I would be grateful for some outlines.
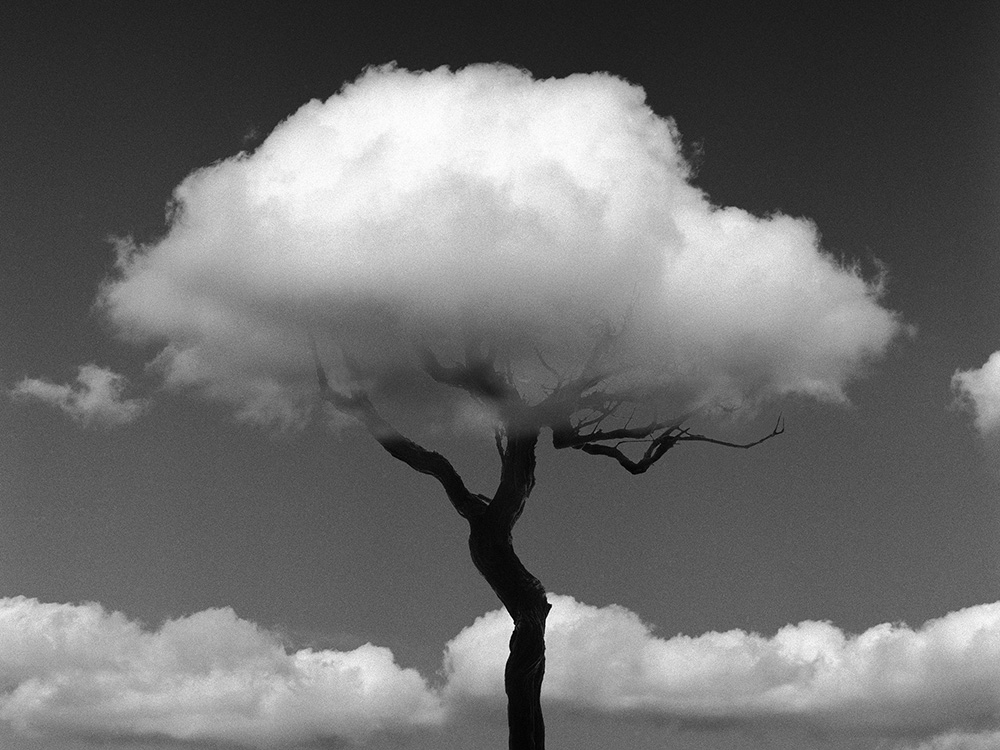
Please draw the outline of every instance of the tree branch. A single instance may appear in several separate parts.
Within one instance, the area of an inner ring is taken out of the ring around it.
[[[784,432],[784,424],[783,415],[779,414],[778,418],[774,427],[770,433],[756,440],[745,443],[735,443],[716,439],[697,434],[690,433],[685,430],[682,435],[678,437],[678,441],[695,441],[706,442],[732,448],[747,449],[754,447]]]
[[[502,444],[498,441],[498,448],[501,448],[501,475],[497,490],[489,506],[488,513],[498,524],[508,529],[512,528],[522,513],[527,499],[535,484],[535,470],[536,464],[535,449],[539,432],[538,427],[513,430],[506,430]]]
[[[333,389],[319,359],[315,342],[310,340],[321,397],[339,411],[347,414],[359,420],[387,452],[413,469],[437,479],[444,489],[448,498],[459,514],[468,519],[484,512],[490,502],[486,497],[473,493],[466,488],[461,477],[449,461],[439,453],[427,449],[402,435],[378,413],[365,393],[360,391],[345,395]]]
[[[474,355],[471,351],[467,352],[465,365],[443,366],[429,347],[421,347],[418,352],[422,367],[432,379],[439,383],[464,390],[474,397],[485,401],[502,402],[517,395],[510,383],[497,372],[493,358],[489,356]]]
[[[589,443],[573,447],[593,455],[605,455],[613,458],[630,473],[636,475],[643,473],[659,460],[666,452],[676,444],[676,437],[669,433],[665,433],[653,441],[639,460],[633,460],[623,453],[617,445],[612,446],[595,443]]]
[[[580,436],[571,436],[554,447],[571,447],[593,455],[603,455],[613,458],[624,468],[632,474],[640,474],[646,471],[679,442],[691,441],[706,442],[732,448],[749,449],[785,432],[783,418],[780,414],[771,432],[756,440],[744,443],[730,442],[692,433],[676,424],[668,427],[664,426],[600,431],[596,431]],[[620,446],[623,442],[638,438],[652,438],[641,458],[633,460],[621,450]],[[598,442],[612,439],[620,440],[614,445],[608,445]],[[655,437],[651,435],[658,429],[665,430]]]
[[[587,444],[615,440],[631,440],[648,438],[662,430],[670,431],[676,429],[679,425],[671,425],[652,423],[644,427],[632,428],[625,427],[607,430],[594,430],[582,434],[577,431],[580,426],[585,426],[595,422],[589,421],[570,428],[568,434],[564,429],[557,434],[554,429],[553,434],[553,446],[558,449],[570,447],[577,448]]]

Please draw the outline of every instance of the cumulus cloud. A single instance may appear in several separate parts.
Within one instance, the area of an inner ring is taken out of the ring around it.
[[[107,612],[98,605],[47,604],[19,597],[0,600],[0,718],[21,735],[49,737],[164,737],[184,741],[229,743],[266,748],[329,738],[361,743],[377,732],[404,732],[441,722],[441,702],[415,671],[398,667],[388,649],[367,645],[349,652],[301,650],[289,654],[277,637],[221,608],[169,621],[153,632],[119,614]]]
[[[80,367],[74,384],[56,384],[43,379],[23,378],[10,392],[16,398],[37,400],[58,408],[85,425],[115,426],[132,422],[146,411],[149,403],[140,399],[129,399],[124,397],[126,382],[125,377],[91,363]]]
[[[0,600],[0,734],[43,743],[100,738],[238,745],[258,748],[307,746],[320,742],[371,743],[380,735],[445,730],[485,708],[503,710],[503,668],[512,623],[502,610],[486,613],[446,644],[442,687],[432,688],[416,671],[398,666],[389,650],[369,644],[348,652],[287,649],[277,636],[221,608],[171,620],[153,631],[96,605],[46,604],[19,597]],[[895,750],[975,750],[994,747],[1000,732],[1000,603],[970,607],[915,627],[885,623],[853,636],[826,622],[808,621],[784,627],[769,637],[737,630],[660,638],[634,613],[620,606],[592,607],[567,596],[551,595],[543,702],[548,709],[628,722],[678,725],[693,730],[745,730],[752,733],[819,733],[830,738],[867,737]]]
[[[981,733],[959,732],[944,734],[916,744],[900,744],[892,748],[892,750],[996,750],[1000,745],[1000,731],[993,732],[987,731]]]
[[[645,716],[693,726],[797,727],[811,731],[887,737],[940,737],[926,748],[980,746],[956,744],[983,737],[982,730],[1000,731],[1000,602],[957,611],[915,629],[899,624],[882,624],[857,635],[847,634],[829,623],[808,621],[784,627],[770,638],[738,630],[694,636],[657,637],[636,614],[618,606],[598,608],[579,603],[570,597],[550,595],[553,608],[548,621],[546,678],[542,689],[545,703],[607,715]],[[455,703],[500,702],[503,698],[502,674],[510,619],[500,610],[481,617],[448,644],[445,661],[448,681],[444,694]]]
[[[994,352],[981,368],[964,371],[957,371],[952,378],[952,387],[961,403],[971,409],[975,416],[975,425],[983,436],[995,434],[1000,430],[1000,352]]]
[[[104,285],[100,299],[107,317],[128,337],[167,342],[155,363],[169,387],[193,386],[208,396],[229,400],[249,419],[296,423],[314,394],[306,332],[316,334],[333,376],[345,384],[352,376],[337,364],[340,353],[361,362],[366,387],[404,397],[419,375],[411,357],[415,343],[434,347],[445,360],[474,339],[503,357],[526,396],[539,395],[551,374],[537,353],[555,370],[572,375],[607,326],[620,332],[604,364],[620,389],[670,389],[673,409],[719,401],[745,401],[794,392],[836,400],[866,361],[882,352],[899,329],[897,318],[879,305],[880,286],[823,252],[813,223],[779,214],[760,218],[737,208],[718,208],[691,182],[675,123],[650,111],[642,88],[605,73],[536,81],[526,72],[499,65],[476,65],[454,72],[445,69],[416,73],[389,67],[372,69],[325,102],[311,101],[277,127],[257,149],[194,172],[176,188],[166,236],[147,245],[120,245],[118,273]]]

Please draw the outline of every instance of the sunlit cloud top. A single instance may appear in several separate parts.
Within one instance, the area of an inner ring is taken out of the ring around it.
[[[529,397],[551,376],[547,366],[571,376],[604,330],[618,330],[617,345],[603,364],[623,388],[663,388],[686,396],[674,409],[721,401],[740,402],[793,392],[842,401],[846,384],[866,361],[882,352],[899,329],[897,318],[879,305],[879,280],[868,281],[821,250],[813,223],[779,214],[761,219],[737,208],[718,208],[692,184],[674,123],[650,111],[641,88],[608,74],[583,74],[537,81],[527,72],[496,64],[414,73],[392,67],[373,68],[325,102],[311,101],[277,127],[259,148],[194,172],[176,189],[167,235],[151,244],[121,247],[119,273],[102,290],[103,309],[124,334],[165,345],[156,363],[168,386],[197,386],[207,395],[232,401],[246,418],[295,423],[312,393],[306,335],[315,334],[336,380],[350,379],[337,365],[341,353],[363,364],[368,387],[402,393],[413,373],[413,345],[431,345],[446,359],[473,337],[508,362]]]

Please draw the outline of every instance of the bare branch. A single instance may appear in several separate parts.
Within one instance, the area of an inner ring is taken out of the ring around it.
[[[311,331],[307,331],[308,341],[311,354],[313,358],[317,377],[321,393],[324,393],[330,390],[329,382],[324,369],[321,364],[316,340]]]
[[[449,499],[459,514],[468,519],[484,512],[490,501],[483,496],[473,493],[466,488],[461,477],[449,461],[439,453],[427,449],[402,435],[379,414],[370,401],[367,394],[361,391],[345,394],[333,389],[319,359],[315,342],[310,335],[311,350],[313,354],[321,397],[339,411],[358,419],[388,453],[418,472],[434,477],[443,487]]]
[[[609,403],[614,403],[615,399],[595,389],[608,378],[610,373],[599,366],[621,332],[613,329],[610,325],[606,325],[594,343],[593,347],[576,377],[567,378],[562,375],[545,360],[539,350],[535,352],[544,369],[556,377],[556,383],[545,398],[531,409],[537,424],[548,424],[567,420],[574,414],[586,409],[601,411],[607,409]],[[615,410],[616,406],[608,411],[608,415]]]
[[[604,455],[615,459],[624,468],[632,474],[642,474],[679,442],[693,441],[706,442],[733,448],[749,449],[785,432],[783,418],[780,414],[771,432],[756,440],[744,443],[729,442],[690,432],[679,425],[640,428],[597,431],[581,436],[572,437],[564,444],[555,447],[571,447],[593,455]],[[649,438],[649,445],[640,459],[632,459],[622,451],[620,446],[625,443]],[[607,441],[612,439],[619,440],[613,445],[606,445],[599,441]],[[661,433],[654,437],[652,432],[663,429]]]
[[[538,428],[505,431],[501,467],[501,478],[496,492],[489,505],[487,514],[503,528],[510,529],[516,523],[535,484],[535,448],[538,436]]]
[[[433,380],[446,385],[464,390],[476,398],[488,401],[500,402],[517,395],[509,381],[496,371],[492,357],[467,352],[467,362],[463,365],[443,366],[429,347],[422,347],[418,352],[422,367]]]
[[[634,428],[620,428],[608,430],[594,430],[583,434],[578,431],[579,425],[573,427],[572,431],[568,434],[561,432],[557,435],[554,430],[553,435],[553,446],[558,449],[570,447],[575,448],[591,443],[613,440],[644,438],[650,437],[653,433],[666,428],[666,425],[651,424],[644,427]]]
[[[677,439],[679,441],[695,441],[706,442],[733,448],[748,449],[760,444],[784,432],[784,424],[783,415],[779,413],[779,416],[774,427],[771,432],[763,437],[753,441],[745,443],[735,443],[716,439],[696,434],[689,433],[685,430]]]
[[[563,383],[563,376],[549,364],[544,358],[540,350],[535,346],[534,352],[542,367],[557,379],[556,389]]]
[[[609,456],[617,460],[621,466],[631,473],[636,475],[643,473],[661,458],[676,442],[673,437],[666,433],[659,438],[653,441],[641,459],[637,460],[631,459],[616,446],[590,443],[574,447],[588,454]]]
[[[593,348],[584,364],[580,374],[581,379],[586,376],[593,375],[598,364],[601,360],[613,346],[616,340],[624,329],[624,325],[617,331],[609,324],[605,323],[603,332],[597,339]]]
[[[553,446],[558,449],[567,447],[578,448],[586,444],[613,441],[659,440],[658,434],[679,434],[681,424],[692,416],[693,412],[689,412],[669,422],[651,421],[645,426],[635,427],[629,426],[636,413],[634,404],[629,416],[624,422],[623,426],[610,429],[600,429],[600,425],[610,418],[615,417],[619,409],[626,405],[626,399],[605,396],[603,405],[591,407],[590,412],[594,415],[579,419],[574,423],[567,419],[553,425]]]

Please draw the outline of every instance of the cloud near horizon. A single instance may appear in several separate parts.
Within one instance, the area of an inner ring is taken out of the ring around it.
[[[169,621],[153,631],[95,604],[46,604],[20,597],[0,600],[0,720],[15,737],[43,739],[164,737],[196,744],[229,743],[250,747],[297,746],[330,739],[362,745],[380,733],[439,731],[474,706],[503,709],[502,675],[511,621],[500,610],[484,614],[445,645],[444,684],[435,689],[415,671],[397,666],[389,650],[368,644],[349,652],[286,649],[278,636],[236,616],[230,609],[209,610]],[[567,596],[549,595],[553,605],[547,633],[547,670],[542,699],[547,707],[638,722],[665,721],[692,729],[807,730],[834,736],[867,736],[922,750],[990,747],[1000,728],[1000,602],[956,611],[916,628],[885,623],[853,636],[826,622],[808,621],[782,628],[771,637],[740,631],[660,638],[634,613],[620,606],[592,607]]]
[[[572,376],[607,326],[621,331],[601,364],[619,389],[668,390],[675,414],[703,404],[748,402],[793,392],[843,401],[845,384],[886,347],[900,329],[898,318],[879,305],[880,280],[867,280],[823,251],[812,222],[779,214],[760,218],[738,208],[718,208],[693,184],[674,122],[651,112],[641,88],[604,72],[544,80],[504,65],[476,65],[457,71],[410,72],[390,66],[371,69],[324,102],[310,101],[278,126],[257,149],[197,170],[176,187],[166,235],[146,245],[120,241],[118,271],[101,289],[100,305],[115,328],[136,340],[166,342],[154,364],[168,387],[192,387],[209,397],[230,401],[244,419],[296,424],[316,399],[306,335],[315,334],[332,377],[342,385],[353,383],[341,355],[361,362],[365,387],[403,401],[422,375],[412,356],[415,345],[433,346],[445,361],[460,355],[469,339],[487,345],[510,365],[518,386],[534,397],[554,379],[548,366]]]
[[[961,403],[973,413],[975,425],[982,436],[986,437],[1000,432],[1000,351],[992,354],[981,368],[964,371],[957,371],[952,378],[952,388]]]
[[[236,616],[231,609],[212,609],[166,622],[152,632],[116,612],[106,612],[99,604],[48,604],[21,597],[0,599],[0,719],[22,736],[59,738],[162,737],[198,743],[226,743],[265,748],[286,743],[306,743],[317,738],[334,738],[359,744],[376,732],[409,730],[442,721],[441,702],[415,670],[399,668],[389,650],[368,644],[350,652],[299,650],[288,654],[278,636]]]
[[[631,611],[615,605],[599,608],[582,604],[569,597],[549,595],[553,605],[547,629],[547,660],[543,699],[550,703],[603,714],[657,717],[690,726],[794,726],[813,731],[893,737],[935,736],[953,729],[1000,729],[1000,603],[982,605],[954,612],[914,629],[902,624],[882,624],[853,636],[827,622],[807,621],[783,627],[772,638],[739,630],[660,638]],[[485,614],[448,644],[445,661],[448,680],[444,695],[454,700],[501,701],[507,620],[502,610]]]
[[[126,378],[108,369],[92,364],[80,366],[74,384],[56,384],[43,379],[24,378],[9,391],[14,398],[39,401],[59,409],[85,426],[116,426],[130,423],[145,413],[149,405],[147,400],[125,398]]]

